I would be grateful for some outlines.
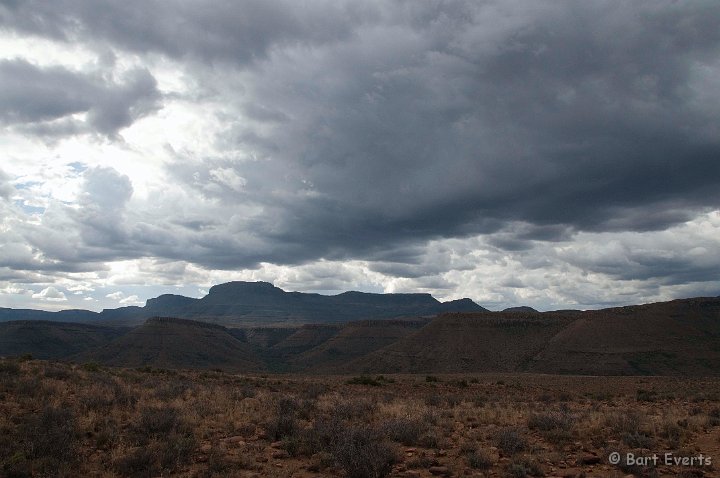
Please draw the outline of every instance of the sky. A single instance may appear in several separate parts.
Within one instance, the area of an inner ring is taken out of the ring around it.
[[[268,281],[286,290],[332,294],[347,290],[430,293],[440,300],[468,297],[493,310],[525,304],[539,309],[596,308],[720,294],[720,5],[718,1],[408,0],[376,1],[312,0],[211,2],[198,0],[0,0],[0,307],[97,310],[138,304],[165,292],[201,298],[212,285],[233,280]]]

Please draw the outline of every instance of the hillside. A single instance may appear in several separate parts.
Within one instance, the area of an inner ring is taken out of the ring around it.
[[[383,373],[449,373],[472,372],[507,372],[521,370],[529,360],[545,347],[548,341],[574,319],[561,316],[547,316],[540,314],[511,313],[449,314],[437,318],[420,330],[386,347],[338,368],[342,372]]]
[[[551,339],[543,350],[534,357],[526,370],[547,373],[567,373],[597,375],[653,375],[708,374],[715,375],[720,373],[720,298],[696,298],[668,302],[584,312],[579,318]]]
[[[261,361],[254,356],[249,346],[231,335],[227,329],[221,326],[182,319],[166,318],[150,318],[142,325],[106,345],[78,355],[77,360],[93,360],[103,364],[124,367],[150,366],[164,368],[221,368],[234,371],[255,371],[263,368]]]
[[[537,372],[551,374],[626,375],[720,375],[720,298],[695,298],[661,303],[582,312],[570,311],[535,313],[518,311],[484,314],[451,314],[439,317],[418,332],[382,349],[340,367],[343,372],[404,373],[490,372]]]
[[[91,348],[100,346],[108,343],[113,339],[125,333],[127,329],[122,329],[83,324],[46,321],[12,321],[0,323],[0,356],[15,356],[30,354],[35,358],[46,359],[54,359],[65,358]]]
[[[348,323],[341,328],[338,333],[321,344],[290,359],[293,368],[300,370],[310,370],[314,372],[328,372],[352,360],[366,355],[376,350],[380,349],[414,333],[428,322],[424,321],[379,320],[368,320]]]

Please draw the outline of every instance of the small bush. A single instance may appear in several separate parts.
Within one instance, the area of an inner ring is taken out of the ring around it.
[[[382,478],[389,474],[396,460],[395,449],[384,440],[378,431],[367,427],[351,427],[340,431],[337,442],[333,450],[333,454],[338,464],[345,472],[347,478]]]
[[[134,477],[145,477],[156,476],[159,470],[155,462],[155,458],[152,451],[146,447],[138,447],[123,455],[116,458],[113,462],[113,469],[119,474],[123,476]]]
[[[491,456],[487,451],[483,450],[477,450],[479,451],[474,451],[467,454],[466,457],[468,464],[471,468],[482,470],[487,470],[491,468],[494,462]]]
[[[527,476],[541,477],[545,475],[542,469],[536,460],[524,457],[522,458],[513,460],[508,466],[508,473],[511,477],[524,478]]]
[[[385,422],[384,429],[385,434],[392,440],[403,444],[409,446],[417,445],[423,436],[427,431],[429,427],[425,421],[420,419],[402,418],[394,418]]]
[[[57,380],[68,380],[71,376],[70,372],[66,368],[57,366],[48,366],[44,371],[44,375],[45,377]]]
[[[496,436],[496,445],[504,454],[513,455],[526,450],[528,447],[528,443],[526,438],[517,428],[506,428],[499,431]]]
[[[161,401],[167,402],[182,396],[189,388],[189,384],[182,382],[170,382],[168,383],[163,383],[155,390],[154,394],[157,399]]]
[[[442,397],[439,395],[435,394],[426,395],[424,401],[426,406],[433,407],[440,407],[443,403]]]
[[[439,466],[439,461],[424,454],[421,455],[413,458],[407,461],[406,465],[408,469],[425,469],[429,468],[433,466]]]
[[[268,421],[265,428],[268,435],[271,439],[277,441],[293,435],[298,431],[297,418],[297,413],[299,408],[299,404],[295,399],[286,397],[279,400],[276,409],[276,414],[272,419]]]
[[[368,399],[360,398],[361,399],[344,400],[336,402],[333,407],[332,414],[340,419],[349,420],[360,418],[366,418],[374,414],[377,407],[376,403]]]
[[[376,379],[369,376],[361,375],[362,376],[354,377],[346,381],[346,384],[357,385],[380,386],[382,386],[382,382]]]
[[[39,414],[29,416],[19,429],[19,441],[23,446],[23,456],[35,461],[34,468],[41,472],[40,475],[52,474],[57,473],[59,469],[72,465],[77,459],[78,432],[74,415],[71,410],[47,406]]]
[[[178,410],[173,407],[143,407],[140,411],[140,421],[137,428],[139,432],[148,437],[156,437],[166,435],[175,429],[180,424],[180,415]]]
[[[454,394],[451,394],[446,397],[446,402],[449,408],[454,408],[462,403],[462,397],[458,395]]]
[[[658,399],[656,391],[647,390],[643,389],[638,389],[636,393],[636,400],[639,402],[654,402]]]
[[[425,377],[425,381],[429,383],[441,382],[440,381],[440,380],[437,376],[429,375]]]
[[[622,441],[627,445],[632,448],[650,449],[654,446],[655,442],[654,438],[647,433],[642,431],[637,431],[625,433],[622,437]]]
[[[0,361],[0,376],[18,376],[20,373],[20,367],[18,363],[10,361],[2,360],[4,361]]]
[[[321,395],[325,394],[328,390],[327,385],[320,383],[309,383],[305,388],[303,392],[305,397],[309,399],[317,399]]]
[[[88,362],[82,365],[83,369],[89,372],[99,372],[101,368],[99,364],[95,362]]]
[[[179,466],[190,462],[193,450],[195,449],[196,443],[195,439],[191,432],[185,432],[174,433],[168,436],[160,443],[160,447],[157,454],[160,460],[160,465],[163,470],[173,471]]]
[[[549,412],[551,413],[532,414],[528,420],[528,428],[545,432],[557,430],[562,430],[567,431],[571,429],[573,425],[572,417],[568,413],[562,412]]]
[[[708,413],[707,424],[709,427],[713,427],[720,426],[720,408],[717,408],[717,407],[713,409]]]

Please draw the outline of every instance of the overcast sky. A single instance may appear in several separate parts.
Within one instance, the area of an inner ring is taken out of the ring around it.
[[[211,285],[232,280],[267,280],[287,290],[335,293],[350,289],[377,292],[428,292],[442,300],[468,297],[491,309],[526,304],[540,309],[593,308],[720,293],[720,1],[429,1],[296,1],[0,0],[0,306],[48,309],[81,308],[94,309],[144,304],[145,299],[169,292],[201,297]]]

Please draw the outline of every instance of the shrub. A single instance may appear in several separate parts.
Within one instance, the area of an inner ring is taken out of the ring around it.
[[[0,362],[0,376],[16,376],[20,374],[20,367],[18,363],[10,361],[4,360]]]
[[[100,370],[100,366],[98,363],[94,362],[88,362],[84,364],[83,365],[83,369],[89,372],[99,372]]]
[[[48,366],[44,371],[44,376],[48,378],[59,380],[65,380],[70,379],[71,375],[67,369],[62,367],[56,366]]]
[[[325,394],[328,390],[327,385],[320,383],[310,383],[305,387],[304,392],[304,396],[309,399],[317,399],[320,395]]]
[[[36,461],[34,467],[41,471],[41,475],[48,473],[57,473],[58,468],[63,468],[75,463],[77,456],[78,431],[73,413],[68,409],[46,406],[39,414],[29,416],[19,429],[19,440],[24,446],[23,456]]]
[[[423,453],[421,455],[411,459],[407,461],[406,465],[408,469],[425,469],[429,468],[433,466],[438,466],[439,464],[438,460],[435,459],[428,456]]]
[[[654,391],[642,389],[638,389],[636,393],[636,400],[639,402],[653,402],[657,400],[657,393]]]
[[[717,407],[713,409],[708,413],[707,424],[709,427],[713,427],[720,426],[720,408],[717,408]]]
[[[645,432],[638,430],[637,431],[625,433],[622,437],[623,442],[627,445],[632,448],[636,448],[649,449],[653,447],[655,443],[655,441],[652,436]]]
[[[384,429],[385,434],[392,440],[396,441],[408,446],[417,445],[424,434],[429,428],[426,422],[420,419],[402,418],[394,418],[385,422]]]
[[[175,429],[180,424],[180,415],[178,410],[173,407],[143,407],[140,411],[140,421],[137,428],[139,432],[148,437],[156,437],[166,435]]]
[[[522,458],[513,460],[508,466],[508,473],[511,477],[524,478],[527,476],[541,477],[545,475],[542,469],[536,460],[524,457]]]
[[[429,383],[441,382],[440,381],[440,379],[436,376],[429,375],[425,377],[425,381]]]
[[[155,391],[154,394],[158,400],[166,402],[182,396],[189,388],[188,384],[184,382],[169,382],[161,384]]]
[[[266,423],[265,429],[269,437],[276,441],[294,435],[298,429],[296,416],[299,408],[298,402],[291,398],[286,397],[280,399],[276,407],[276,415]]]
[[[446,397],[446,402],[449,408],[453,408],[457,406],[461,403],[462,403],[462,399],[463,398],[458,395],[454,394],[451,394]]]
[[[333,407],[332,414],[340,419],[351,420],[357,418],[367,418],[375,412],[377,406],[376,403],[368,399],[361,398],[361,399],[342,400],[335,403]]]
[[[347,478],[382,478],[389,474],[395,461],[395,451],[387,442],[382,439],[382,435],[376,430],[366,427],[349,427],[339,432],[337,442],[334,447],[333,454],[338,464],[345,472]]]
[[[146,447],[138,447],[126,454],[118,457],[113,462],[113,469],[119,474],[123,476],[134,477],[147,477],[157,475],[159,471],[152,451]]]
[[[430,394],[432,395],[427,395],[424,400],[425,404],[430,407],[440,407],[443,403],[442,397],[440,395],[434,394]]]
[[[167,437],[160,443],[160,447],[157,454],[160,460],[160,465],[163,470],[174,470],[180,465],[187,463],[191,460],[192,453],[196,444],[193,434],[189,431],[184,432],[173,433]]]
[[[532,414],[528,420],[528,428],[545,432],[557,430],[562,430],[567,431],[571,429],[573,425],[571,416],[565,412],[548,412],[550,413]]]
[[[528,448],[528,443],[526,437],[520,433],[519,429],[513,428],[506,428],[499,431],[496,436],[496,446],[506,454],[511,455],[524,451]]]
[[[487,451],[483,450],[477,450],[479,451],[474,451],[467,454],[466,457],[468,464],[471,468],[482,470],[487,470],[491,468],[494,462],[491,456]]]
[[[361,375],[362,376],[354,377],[346,381],[346,384],[362,385],[375,386],[382,386],[382,382],[376,379],[369,376]]]

